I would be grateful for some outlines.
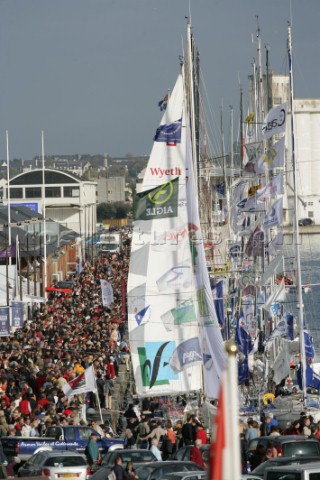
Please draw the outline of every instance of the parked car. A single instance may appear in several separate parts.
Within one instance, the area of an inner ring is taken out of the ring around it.
[[[136,473],[140,480],[161,480],[170,473],[181,472],[186,472],[201,471],[201,468],[197,464],[193,462],[181,461],[170,461],[160,461],[148,464],[142,465],[136,468]]]
[[[182,447],[176,451],[172,458],[173,460],[184,461],[190,461],[190,455],[191,449],[193,445],[190,445]],[[206,463],[208,462],[208,458],[210,446],[211,445],[207,444],[205,445],[201,445],[200,448],[204,462]]]
[[[114,467],[117,456],[121,456],[124,466],[128,462],[133,462],[134,466],[136,464],[155,462],[157,460],[154,454],[150,450],[142,449],[123,449],[119,450],[116,450],[106,453],[102,459],[101,464],[103,466]]]
[[[91,471],[87,463],[85,456],[75,451],[56,451],[48,450],[39,452],[31,456],[31,458],[20,467],[18,471],[18,477],[28,477],[43,476],[53,480],[66,478],[70,479],[87,480],[91,474]]]
[[[301,226],[305,226],[314,224],[313,223],[313,220],[310,218],[302,218],[304,219],[300,219],[298,223],[300,227]]]
[[[251,474],[264,480],[264,473],[268,467],[269,468],[279,466],[297,465],[307,463],[316,462],[320,462],[320,458],[312,456],[304,456],[300,457],[279,457],[267,460],[262,463],[253,470]],[[250,478],[250,474],[249,476],[248,478]]]
[[[320,447],[317,439],[309,439],[308,437],[301,435],[287,435],[289,436],[281,435],[277,437],[268,437],[270,436],[259,437],[250,441],[247,450],[247,454],[249,462],[260,446],[266,450],[268,442],[272,441],[278,452],[278,456],[290,457],[297,456],[316,456],[320,458]]]
[[[209,474],[205,471],[196,471],[192,472],[178,472],[170,474],[169,474],[161,479],[163,480],[206,480],[208,475]]]
[[[311,463],[300,465],[294,465],[279,467],[274,467],[266,470],[264,480],[318,480],[320,477],[320,466],[319,462],[315,463]]]

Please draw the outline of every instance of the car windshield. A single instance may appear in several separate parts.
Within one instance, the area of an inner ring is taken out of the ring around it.
[[[135,452],[129,450],[125,452],[121,452],[121,457],[124,464],[130,461],[134,463],[151,462],[155,461],[157,459],[156,458],[152,452],[147,450],[139,452]],[[103,458],[102,463],[102,464],[113,465],[115,462],[116,457],[119,455],[119,452],[112,452],[112,454],[108,454]]]
[[[147,479],[151,473],[152,473],[153,469],[152,467],[144,466],[136,469],[136,473],[139,478],[139,480],[147,480]]]
[[[80,456],[53,456],[55,457],[48,458],[46,462],[45,461],[45,466],[52,467],[53,467],[57,464],[61,465],[64,467],[82,466],[86,466],[86,462],[85,459]]]

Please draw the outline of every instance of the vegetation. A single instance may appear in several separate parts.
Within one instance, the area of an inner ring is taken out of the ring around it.
[[[102,203],[97,206],[97,221],[100,222],[107,219],[114,219],[127,218],[129,212],[131,212],[132,207],[124,202],[117,202],[111,203]]]

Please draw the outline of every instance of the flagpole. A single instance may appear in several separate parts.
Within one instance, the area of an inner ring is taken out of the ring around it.
[[[9,162],[9,138],[8,129],[6,132],[6,151],[7,171],[7,208],[8,214],[7,212],[8,220],[8,243],[10,249],[11,247],[11,224],[10,195],[10,183]],[[9,256],[9,265],[13,264],[12,263],[12,259],[10,254]]]
[[[101,408],[100,402],[98,394],[98,390],[96,381],[96,377],[94,368],[93,366],[94,377],[94,381],[96,390],[96,394],[98,405],[100,416],[101,424],[105,423],[103,422],[103,418]]]
[[[43,286],[43,296],[45,297],[47,296],[46,292],[47,282],[47,261],[46,228],[46,203],[45,184],[46,186],[45,179],[45,166],[44,143],[44,130],[41,133],[41,140],[42,162],[42,180],[43,196],[42,194],[43,202],[42,208],[43,222],[43,234],[44,238],[43,245],[43,274],[42,278]],[[40,252],[40,260],[41,258],[41,250]],[[41,265],[42,263],[41,259],[40,261]]]

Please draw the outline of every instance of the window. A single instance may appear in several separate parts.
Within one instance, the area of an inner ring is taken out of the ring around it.
[[[80,191],[79,187],[73,187],[65,186],[64,189],[64,197],[79,197],[80,195]]]
[[[45,190],[45,196],[49,198],[60,198],[61,196],[61,188],[59,187],[46,187]]]
[[[23,189],[21,188],[10,188],[10,198],[15,199],[19,199],[23,198]]]
[[[313,218],[314,216],[314,212],[312,211],[308,211],[308,216],[309,218]]]
[[[282,104],[282,97],[274,97],[274,103],[275,105],[279,105]]]
[[[41,187],[26,187],[26,198],[41,198],[42,196]]]
[[[309,206],[313,206],[313,202],[308,202],[307,205]]]

